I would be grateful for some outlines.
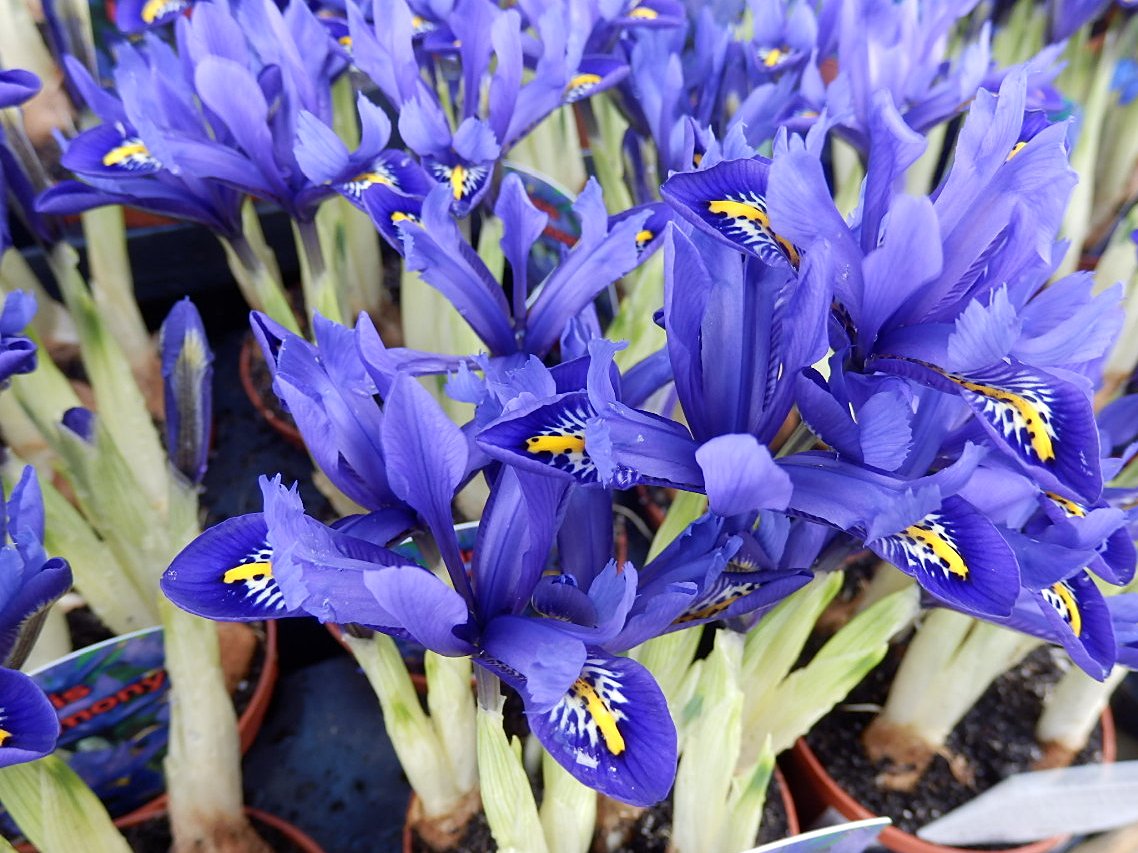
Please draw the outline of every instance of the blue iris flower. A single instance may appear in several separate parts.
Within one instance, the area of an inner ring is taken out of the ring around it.
[[[70,568],[65,560],[47,555],[44,549],[44,507],[35,473],[30,466],[25,468],[19,481],[6,501],[0,503],[0,662],[4,668],[0,668],[0,767],[41,758],[53,750],[60,730],[55,710],[41,689],[28,676],[14,670],[22,664],[34,642],[47,609],[70,588],[72,581]]]

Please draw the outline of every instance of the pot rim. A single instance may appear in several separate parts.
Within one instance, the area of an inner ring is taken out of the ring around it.
[[[823,802],[852,821],[878,817],[856,800],[830,775],[804,738],[799,738],[792,747],[791,756],[818,793]],[[884,846],[898,853],[978,853],[977,848],[950,847],[923,840],[894,826],[888,826],[881,832],[880,840]],[[1048,853],[1070,839],[1070,836],[1054,836],[1026,844],[990,850],[986,853]],[[1116,760],[1117,746],[1114,723],[1109,706],[1101,713],[1103,763],[1112,763]]]
[[[247,805],[243,807],[245,815],[271,827],[284,835],[305,853],[326,853],[319,844],[300,828],[280,817]],[[166,811],[164,803],[163,807],[143,814],[140,810],[114,822],[118,828],[129,828],[149,820],[165,816]]]

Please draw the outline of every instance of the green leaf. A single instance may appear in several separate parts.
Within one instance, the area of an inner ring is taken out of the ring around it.
[[[580,782],[543,750],[542,763],[542,774],[544,785],[540,816],[550,853],[585,853],[589,848],[594,834],[598,799],[597,793]]]
[[[769,738],[764,743],[758,759],[749,769],[744,768],[735,774],[735,785],[728,803],[729,816],[724,831],[724,849],[731,852],[748,849],[756,843],[764,807],[775,765],[775,754]]]
[[[520,757],[511,746],[504,732],[502,709],[504,699],[499,698],[494,708],[479,707],[477,713],[478,760],[483,806],[492,833],[500,851],[525,851],[529,853],[548,853],[541,821],[531,787]]]
[[[748,720],[748,734],[769,736],[776,754],[789,747],[849,693],[884,657],[891,637],[912,621],[919,609],[919,594],[915,587],[889,595],[856,616],[832,637],[806,666],[788,675],[779,686],[760,714]]]
[[[426,817],[437,817],[448,813],[463,797],[452,774],[445,747],[440,741],[432,722],[423,709],[404,662],[393,639],[386,635],[378,633],[367,639],[345,635],[344,639],[375,691],[383,711],[384,726],[412,788],[419,795]]]
[[[130,848],[116,828],[102,803],[62,758],[54,754],[30,763],[12,765],[0,770],[0,801],[30,841],[44,853],[69,853],[82,850],[86,853],[130,853]]]
[[[743,640],[741,635],[725,630],[717,632],[715,647],[704,663],[698,689],[698,712],[691,715],[684,713],[685,723],[681,736],[681,752],[673,795],[673,842],[676,850],[732,853],[723,847],[723,835],[728,813],[728,799],[738,758],[742,735],[742,714],[744,698],[739,682]]]
[[[66,243],[59,243],[49,255],[52,269],[77,328],[84,365],[95,397],[100,418],[122,454],[138,490],[157,511],[164,511],[167,495],[167,457],[160,437],[152,422],[142,394],[133,378],[128,360],[118,342],[105,324],[90,293],[76,271],[77,255]]]

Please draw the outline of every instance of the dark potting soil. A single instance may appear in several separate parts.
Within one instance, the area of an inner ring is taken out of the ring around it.
[[[951,733],[945,746],[949,755],[964,757],[974,778],[970,786],[956,780],[945,757],[936,756],[914,791],[902,792],[879,789],[873,781],[886,766],[869,760],[862,747],[862,736],[874,714],[843,709],[858,704],[883,705],[901,658],[901,649],[894,648],[883,662],[851,692],[845,703],[819,721],[805,739],[833,779],[872,812],[890,817],[898,827],[909,834],[980,794],[1010,775],[1029,770],[1043,753],[1034,736],[1034,727],[1042,708],[1044,697],[1062,674],[1049,647],[1037,649],[1016,667],[998,678]],[[1086,748],[1076,756],[1075,765],[1102,760],[1102,731],[1097,726]]]
[[[498,850],[484,812],[480,811],[469,823],[462,838],[452,850],[456,853],[491,853]],[[432,849],[424,843],[416,833],[412,833],[412,842],[411,847],[412,853],[435,853]]]
[[[670,799],[642,812],[634,828],[628,844],[619,853],[666,853],[672,840],[671,834],[673,805]],[[789,830],[788,818],[778,779],[772,778],[765,801],[761,825],[755,843],[759,845],[786,838]],[[468,827],[459,845],[454,849],[463,853],[488,853],[497,849],[484,814],[480,812]],[[412,853],[433,853],[417,836],[413,836]]]
[[[210,451],[201,504],[206,513],[205,526],[210,526],[233,516],[262,511],[263,503],[259,482],[260,475],[281,475],[283,484],[289,485],[297,481],[306,512],[317,519],[330,521],[336,517],[328,501],[312,484],[312,463],[306,452],[289,444],[260,415],[249,400],[238,378],[239,355],[247,331],[242,328],[211,337],[215,355],[213,408],[214,416],[214,440]]]
[[[67,610],[66,618],[71,640],[71,646],[74,651],[112,638],[114,634],[101,621],[87,605]]]
[[[666,853],[672,840],[672,822],[673,804],[670,799],[644,811],[638,821],[629,843],[621,853]],[[786,838],[789,831],[788,817],[779,780],[773,776],[766,795],[760,828],[755,840],[757,846]]]
[[[123,829],[122,833],[131,849],[137,853],[168,853],[173,841],[166,815],[163,814],[135,826]],[[260,821],[255,816],[250,816],[250,820],[257,833],[274,853],[304,853],[304,848],[298,846],[286,835],[276,828]]]

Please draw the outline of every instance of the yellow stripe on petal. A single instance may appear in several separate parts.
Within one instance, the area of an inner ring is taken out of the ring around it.
[[[271,563],[266,561],[259,561],[242,564],[230,569],[225,572],[222,579],[225,584],[230,584],[273,577]]]
[[[574,682],[572,689],[577,696],[584,700],[588,713],[595,722],[607,749],[612,755],[620,755],[626,749],[626,743],[618,728],[614,715],[589,682],[581,677]]]
[[[758,222],[766,228],[770,228],[769,218],[765,212],[753,205],[738,201],[722,199],[724,200],[713,200],[708,203],[708,208],[711,213],[722,214],[731,218],[741,218]]]
[[[140,15],[143,21],[147,23],[152,23],[165,14],[181,4],[170,0],[147,0],[142,9]]]
[[[962,579],[966,579],[969,574],[968,566],[956,548],[946,539],[930,528],[918,524],[907,527],[902,534],[909,537],[922,546],[938,560],[945,571]]]
[[[645,7],[636,7],[629,12],[628,17],[640,20],[653,20],[658,18],[658,13],[653,9]]]
[[[769,50],[762,58],[763,65],[768,68],[772,68],[778,64],[784,56],[783,51],[776,47]]]
[[[1076,637],[1081,636],[1082,622],[1081,612],[1076,598],[1073,592],[1066,582],[1061,581],[1041,591],[1042,597],[1071,628]]]
[[[1018,419],[1018,425],[1025,433],[1033,453],[1040,461],[1047,462],[1056,458],[1051,435],[1038,409],[1023,396],[997,387],[976,383],[955,375],[949,374],[949,378],[967,390],[974,392],[991,400],[1006,404],[1011,407]]]
[[[1012,159],[1025,147],[1027,143],[1023,141],[1020,141],[1015,144],[1007,156],[1006,162]]]
[[[449,176],[449,181],[454,199],[457,200],[463,198],[466,179],[466,171],[462,165],[456,165],[451,170]]]
[[[0,746],[2,746],[12,737],[11,733],[4,729],[0,729]]]
[[[1045,491],[1044,495],[1061,508],[1068,517],[1086,517],[1087,511],[1085,507],[1071,500],[1050,491]]]
[[[149,158],[150,154],[145,144],[140,141],[133,140],[112,149],[105,154],[102,160],[103,166],[111,166],[120,165],[129,160],[136,158]]]
[[[534,454],[544,452],[548,452],[556,455],[564,453],[583,453],[585,449],[585,441],[583,436],[569,435],[544,435],[531,437],[526,440],[526,447],[527,451]]]
[[[642,247],[648,244],[655,236],[652,231],[646,229],[638,232],[635,239],[637,247]]]

